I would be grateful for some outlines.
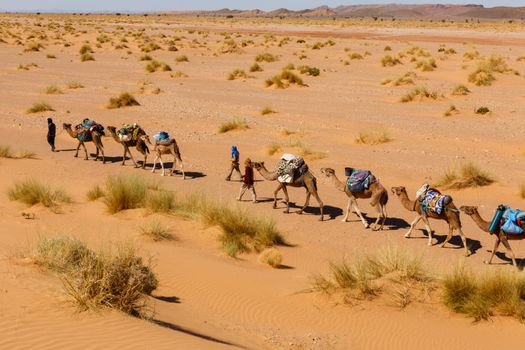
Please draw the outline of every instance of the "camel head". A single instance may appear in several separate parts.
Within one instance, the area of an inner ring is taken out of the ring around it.
[[[63,129],[68,130],[66,129],[71,129],[71,124],[65,123],[63,123]]]
[[[111,134],[115,134],[116,132],[116,127],[112,126],[107,126],[107,128],[110,132]]]
[[[152,145],[149,135],[145,134],[143,135],[141,135],[140,138],[144,141],[148,143],[150,145]]]
[[[478,211],[478,207],[476,206],[462,206],[458,209],[461,211],[465,213],[465,214],[470,216],[476,214]]]
[[[335,170],[331,168],[321,168],[321,173],[327,177],[330,177],[335,175]]]
[[[265,167],[264,162],[252,162],[253,165],[256,170],[259,170]]]
[[[398,196],[402,195],[403,194],[407,194],[406,189],[405,187],[401,186],[399,187],[392,187],[391,189],[392,193]]]

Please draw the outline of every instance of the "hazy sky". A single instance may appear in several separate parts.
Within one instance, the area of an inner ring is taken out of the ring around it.
[[[0,0],[0,11],[67,11],[71,12],[90,11],[130,11],[183,10],[203,9],[210,10],[223,8],[250,9],[258,8],[264,10],[270,10],[283,7],[291,9],[301,9],[315,7],[322,5],[334,6],[356,4],[385,3],[441,3],[466,4],[471,3],[482,4],[488,7],[499,6],[525,6],[525,0],[441,0],[389,0],[385,1],[379,0],[260,0],[256,1],[250,0],[222,0],[206,1],[202,0],[184,1],[154,0],[17,0]]]

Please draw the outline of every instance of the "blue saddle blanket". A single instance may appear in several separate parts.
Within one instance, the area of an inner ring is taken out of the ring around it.
[[[349,190],[357,192],[367,190],[371,184],[375,182],[375,178],[370,171],[366,170],[354,170],[347,180],[347,186]]]

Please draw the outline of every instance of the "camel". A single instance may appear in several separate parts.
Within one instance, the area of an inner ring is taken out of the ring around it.
[[[273,208],[277,209],[277,193],[281,190],[283,190],[287,207],[284,213],[289,213],[289,198],[287,188],[288,186],[293,187],[304,187],[307,192],[305,204],[296,214],[302,214],[305,209],[309,204],[310,197],[313,195],[319,204],[320,210],[320,221],[324,221],[324,206],[317,192],[317,181],[314,175],[309,170],[305,174],[297,178],[291,183],[280,183],[274,194],[274,199]],[[254,162],[253,164],[256,170],[268,181],[276,181],[278,178],[277,172],[269,172],[265,167],[264,162]]]
[[[377,208],[378,216],[372,228],[375,231],[383,229],[384,224],[387,217],[386,206],[388,199],[388,191],[383,187],[379,181],[372,183],[369,188],[362,191],[350,191],[346,183],[339,180],[336,175],[334,170],[330,168],[322,168],[320,172],[327,177],[337,189],[345,193],[349,199],[348,202],[345,216],[342,220],[342,222],[347,222],[352,208],[360,218],[366,229],[369,228],[369,224],[363,216],[357,204],[357,198],[365,199],[372,198],[370,205]],[[379,225],[380,220],[381,224]]]
[[[76,153],[74,157],[78,157],[79,150],[82,145],[85,153],[85,160],[88,160],[88,153],[84,142],[93,142],[96,147],[96,152],[95,161],[99,160],[98,159],[99,151],[102,155],[102,160],[105,165],[105,159],[104,150],[102,142],[102,137],[103,135],[96,131],[91,131],[91,141],[81,141],[78,137],[79,133],[73,130],[72,129],[71,124],[63,123],[63,129],[71,136],[79,141],[78,147],[77,145]]]
[[[509,235],[501,230],[500,229],[496,236],[496,241],[489,260],[483,262],[486,264],[491,264],[493,258],[498,248],[500,243],[504,243],[503,244],[509,253],[510,253],[513,265],[517,267],[515,256],[509,243],[508,240],[520,240],[525,238],[525,234]],[[461,206],[460,210],[471,217],[481,230],[490,233],[489,229],[490,223],[482,219],[480,215],[476,206]],[[520,225],[525,229],[525,222]]]
[[[142,165],[142,169],[144,169],[146,165],[147,159],[148,154],[150,153],[144,137],[146,134],[141,128],[136,137],[137,138],[132,140],[126,141],[121,141],[117,134],[116,128],[113,126],[108,126],[107,128],[113,138],[116,142],[121,144],[124,148],[124,153],[122,163],[121,165],[124,166],[126,159],[126,154],[130,154],[129,155],[136,168],[138,167],[137,163],[136,163],[132,154],[129,148],[134,146],[140,153],[144,155],[144,161]]]
[[[464,246],[465,252],[465,256],[469,256],[470,252],[467,246],[467,240],[462,230],[459,211],[453,203],[452,198],[445,204],[441,215],[431,211],[428,212],[424,211],[419,200],[411,201],[409,198],[405,187],[392,187],[392,193],[398,196],[403,206],[410,211],[415,211],[418,215],[415,220],[411,223],[409,231],[405,234],[405,238],[410,238],[412,231],[420,220],[422,219],[428,232],[428,245],[432,246],[432,230],[431,230],[428,218],[443,220],[447,222],[449,226],[449,231],[445,240],[441,245],[442,248],[447,244],[452,237],[454,230],[458,231]]]
[[[174,172],[176,166],[177,160],[180,164],[183,179],[185,179],[185,175],[183,162],[181,156],[180,150],[175,139],[173,137],[169,143],[161,144],[155,143],[153,151],[156,155],[153,165],[152,173],[155,173],[157,160],[160,162],[162,170],[162,176],[165,176],[165,171],[164,164],[161,156],[169,154],[173,155],[173,166],[170,172],[170,176],[172,176]],[[151,144],[149,136],[145,136],[146,141]]]

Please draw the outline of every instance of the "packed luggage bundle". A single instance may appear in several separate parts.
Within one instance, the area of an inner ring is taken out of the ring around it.
[[[171,138],[169,134],[165,131],[161,131],[159,132],[153,136],[155,143],[159,145],[169,145],[171,142]]]
[[[136,141],[139,135],[139,134],[144,133],[142,128],[135,123],[133,124],[126,124],[121,127],[118,132],[118,134],[119,140],[124,142],[131,141]]]
[[[345,168],[345,174],[348,178],[347,179],[347,186],[350,191],[356,192],[360,192],[369,189],[370,185],[377,181],[374,175],[368,170],[361,170],[350,168]]]
[[[422,207],[423,211],[428,212],[433,212],[437,214],[441,214],[446,206],[448,204],[453,200],[449,195],[445,195],[441,194],[438,190],[432,188],[426,183],[416,192],[416,200],[420,200],[419,201]]]
[[[276,171],[278,176],[278,181],[282,183],[291,183],[297,178],[305,174],[308,170],[308,166],[302,157],[296,156],[292,154],[284,154],[281,158],[277,165]]]
[[[100,124],[99,124],[92,120],[85,118],[83,122],[75,126],[75,130],[77,134],[77,138],[81,141],[86,142],[92,141],[92,132],[96,131],[102,135],[105,135],[104,131],[104,127]]]
[[[517,235],[518,234],[523,234],[524,232],[522,225],[525,225],[525,211],[518,209],[513,209],[507,206],[500,205],[497,209],[495,214],[489,227],[489,231],[492,233],[498,233],[501,229],[504,233]]]

